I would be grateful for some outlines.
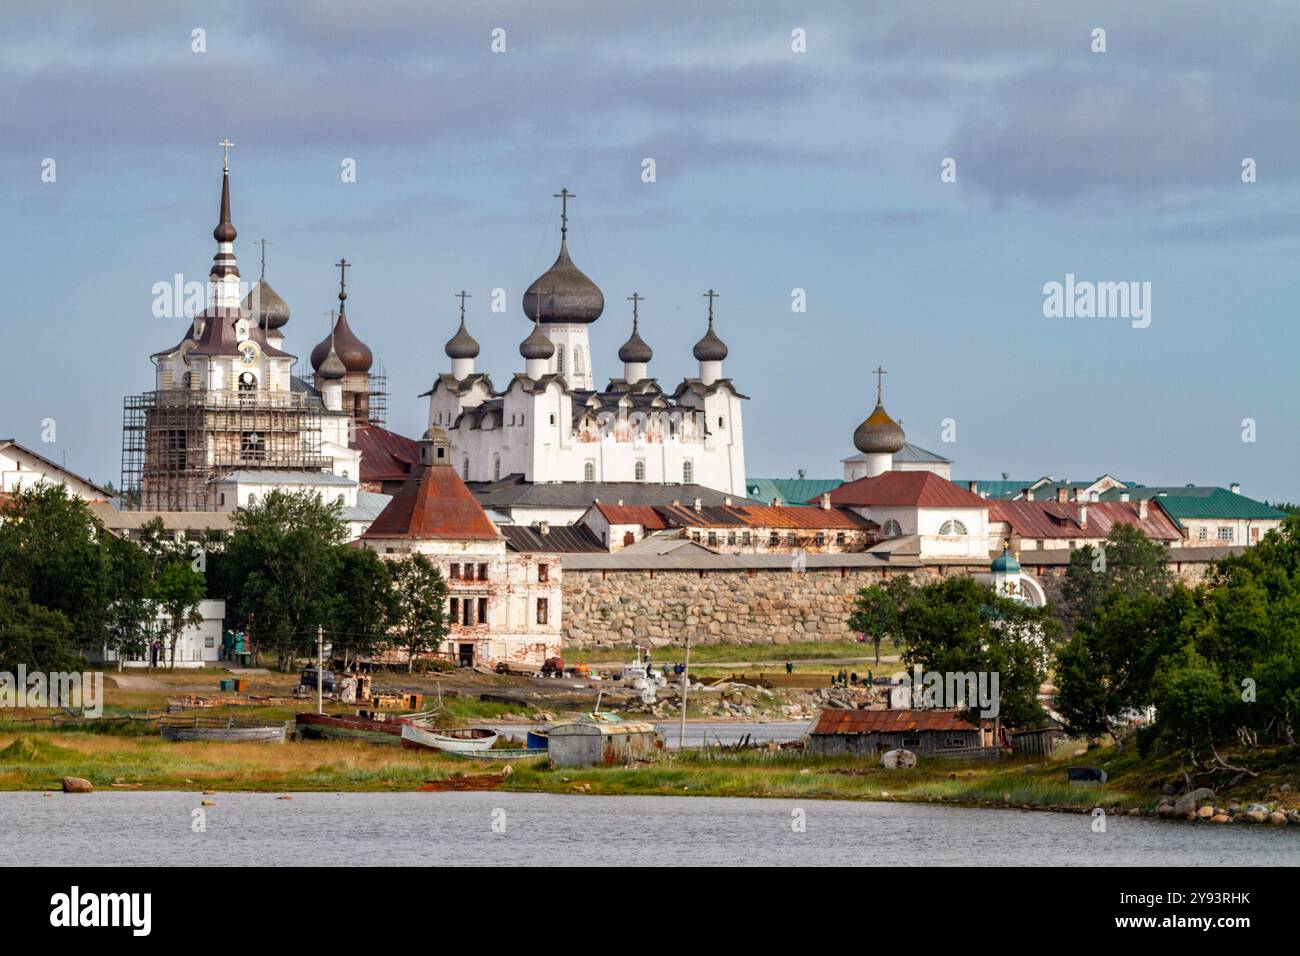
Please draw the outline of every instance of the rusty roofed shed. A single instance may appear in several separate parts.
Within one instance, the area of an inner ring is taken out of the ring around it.
[[[649,755],[659,748],[660,740],[653,724],[642,722],[616,722],[577,721],[553,726],[549,730],[549,762],[552,767],[620,766],[629,758]]]
[[[810,733],[809,752],[823,756],[850,756],[873,758],[882,752],[900,748],[927,755],[941,756],[946,752],[970,751],[984,746],[984,732],[965,718],[958,710],[867,710],[827,709],[822,711]]]

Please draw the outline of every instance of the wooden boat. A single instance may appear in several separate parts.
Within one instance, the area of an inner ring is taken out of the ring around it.
[[[527,731],[526,740],[526,745],[527,749],[535,751],[547,750],[549,746],[549,731],[546,727],[539,729],[531,729]]]
[[[295,719],[298,736],[313,739],[359,739],[383,743],[400,743],[402,725],[411,718],[393,717],[376,717],[356,715],[328,715],[312,713],[298,713]]]
[[[496,731],[480,728],[450,729],[438,730],[412,722],[406,722],[401,725],[401,740],[403,748],[412,749],[432,749],[455,753],[487,751],[492,748],[498,737]]]
[[[455,756],[469,759],[510,760],[547,757],[547,749],[507,748],[493,748],[488,750],[468,751],[446,751]]]
[[[286,735],[286,723],[270,723],[245,719],[212,717],[162,717],[159,722],[163,739],[173,741],[216,742],[270,742],[283,743]]]

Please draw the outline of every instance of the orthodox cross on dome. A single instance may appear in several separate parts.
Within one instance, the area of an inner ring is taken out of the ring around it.
[[[633,303],[633,308],[634,330],[638,320],[638,305],[640,301],[644,301],[644,297],[641,297],[638,293],[635,292],[626,298]]]
[[[562,240],[567,239],[567,202],[569,198],[576,198],[576,194],[571,193],[565,187],[559,193],[553,194],[554,198],[562,198]]]
[[[536,305],[534,318],[536,323],[540,324],[540,309],[542,296],[550,294],[549,290],[534,290],[532,294],[535,296]]]
[[[336,311],[332,309],[325,311],[323,314],[327,315],[328,323],[328,328],[332,331],[335,323]]]
[[[261,274],[260,279],[264,279],[265,274],[266,254],[266,246],[271,245],[270,241],[263,238],[258,240],[257,243],[261,248]]]
[[[878,367],[872,374],[875,374],[877,378],[877,404],[882,404],[882,394],[883,376],[888,373],[882,367]]]
[[[346,269],[353,264],[347,262],[344,257],[335,265],[340,268],[340,290],[338,296],[340,303],[340,313],[344,311],[344,305],[347,295],[345,290],[346,280]]]
[[[462,290],[453,296],[460,299],[460,318],[462,323],[464,322],[465,314],[465,299],[473,296]]]
[[[708,308],[708,318],[710,325],[713,320],[713,302],[715,298],[720,297],[720,295],[710,288],[703,296],[709,299]]]
[[[235,145],[227,139],[229,138],[223,138],[223,140],[217,144],[223,148],[223,172],[229,172],[229,148]]]

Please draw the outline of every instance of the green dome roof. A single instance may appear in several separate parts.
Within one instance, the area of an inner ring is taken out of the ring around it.
[[[1009,543],[1004,546],[1004,552],[996,558],[992,563],[991,568],[991,572],[995,574],[1018,574],[1021,570],[1021,566],[1016,556],[1012,554]]]

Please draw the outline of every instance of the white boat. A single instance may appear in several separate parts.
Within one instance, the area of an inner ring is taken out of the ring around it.
[[[485,751],[492,748],[499,735],[490,729],[477,728],[436,730],[413,723],[406,723],[402,725],[402,747],[409,749],[433,749],[456,753],[461,753]]]

